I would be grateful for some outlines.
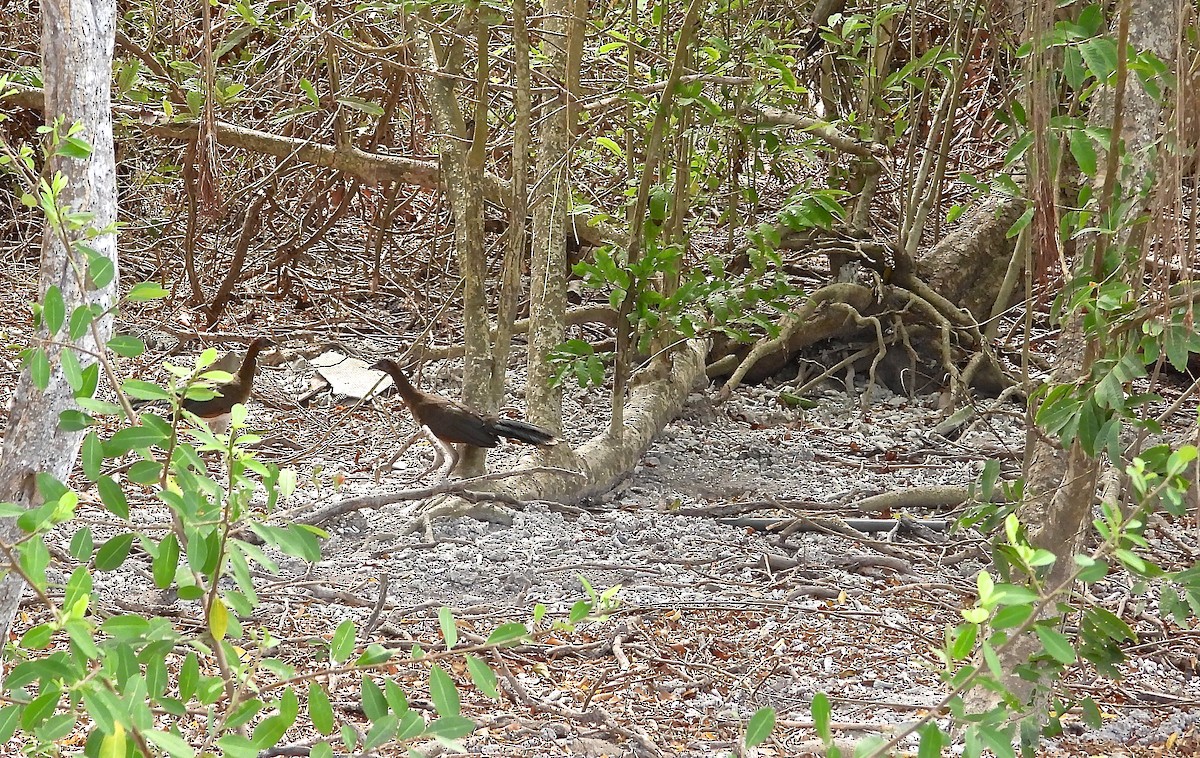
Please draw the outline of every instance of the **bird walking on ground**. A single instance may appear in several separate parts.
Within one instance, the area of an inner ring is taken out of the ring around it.
[[[396,362],[390,359],[383,359],[370,366],[371,370],[382,371],[391,377],[397,389],[421,430],[406,441],[388,464],[394,463],[422,434],[430,439],[437,451],[434,464],[420,475],[418,479],[448,462],[446,469],[447,476],[458,463],[459,455],[452,445],[457,443],[486,448],[495,448],[502,437],[541,447],[557,445],[557,439],[552,432],[542,427],[523,421],[478,413],[450,399],[416,389]]]

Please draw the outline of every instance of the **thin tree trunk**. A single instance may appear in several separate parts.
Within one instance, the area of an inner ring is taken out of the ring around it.
[[[492,360],[487,297],[488,291],[482,196],[475,188],[482,187],[487,133],[489,61],[487,44],[489,31],[485,16],[476,5],[473,9],[476,38],[475,110],[473,116],[473,127],[466,130],[471,143],[466,155],[465,183],[452,193],[458,258],[461,272],[464,278],[464,381],[463,398],[467,405],[489,413],[496,411],[499,399],[491,393]],[[465,446],[458,471],[468,477],[484,473],[487,449]]]
[[[84,128],[76,136],[92,145],[91,155],[83,161],[56,155],[48,161],[48,173],[61,173],[68,181],[59,201],[77,212],[92,212],[96,229],[110,227],[116,220],[116,179],[110,96],[111,70],[116,20],[116,5],[110,0],[62,0],[42,4],[46,122],[64,118],[64,130],[77,121]],[[34,478],[41,471],[65,482],[77,455],[84,433],[62,431],[58,425],[59,412],[75,407],[72,390],[63,375],[60,358],[63,347],[51,342],[44,326],[37,335],[49,357],[52,370],[46,391],[36,389],[27,368],[18,382],[0,460],[0,499],[31,507],[40,504]],[[118,276],[101,289],[87,290],[79,273],[87,268],[86,258],[71,248],[62,230],[48,226],[44,231],[39,288],[43,297],[52,284],[60,288],[69,315],[79,304],[94,303],[107,310],[115,303]],[[0,584],[0,638],[6,639],[24,586],[21,579],[8,572]],[[112,316],[106,316],[75,343],[82,350],[99,354],[112,330]],[[88,240],[88,246],[117,265],[116,235],[110,232]],[[5,561],[13,554],[6,550],[22,536],[13,519],[0,521],[0,539],[6,548]],[[80,351],[81,364],[91,362]]]
[[[502,397],[508,359],[520,296],[522,271],[527,247],[529,193],[528,188],[530,137],[532,118],[530,49],[526,0],[513,0],[514,80],[514,96],[515,114],[512,159],[512,189],[507,244],[502,269],[502,278],[497,314],[493,351],[492,374],[490,392],[498,403]]]
[[[552,370],[549,359],[551,351],[565,339],[566,277],[565,227],[569,198],[566,167],[569,161],[568,134],[568,101],[564,84],[572,74],[567,68],[567,55],[558,41],[568,32],[566,20],[572,11],[572,0],[543,0],[543,38],[547,40],[543,52],[547,59],[546,75],[559,87],[557,96],[543,98],[540,104],[532,230],[530,309],[527,397],[529,416],[533,422],[559,433],[562,429],[562,393],[560,388],[551,386]]]

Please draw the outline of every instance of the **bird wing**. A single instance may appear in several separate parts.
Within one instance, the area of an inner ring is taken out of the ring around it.
[[[437,398],[438,402],[425,403],[417,420],[444,441],[450,443],[464,443],[479,447],[491,448],[497,445],[498,437],[481,416],[458,404],[443,398]]]

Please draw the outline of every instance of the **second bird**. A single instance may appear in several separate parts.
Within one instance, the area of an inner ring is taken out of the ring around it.
[[[230,413],[234,405],[247,403],[252,390],[258,355],[265,347],[274,346],[274,342],[268,338],[258,337],[251,342],[239,368],[230,380],[212,387],[218,395],[204,400],[185,398],[181,404],[183,408],[199,417],[216,433],[222,433],[228,428]]]

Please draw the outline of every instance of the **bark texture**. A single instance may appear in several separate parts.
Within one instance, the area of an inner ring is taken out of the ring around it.
[[[543,98],[539,108],[535,171],[535,189],[532,200],[532,227],[529,340],[527,394],[529,419],[534,423],[562,433],[562,393],[560,388],[551,386],[553,371],[549,358],[551,351],[565,340],[566,270],[565,228],[569,199],[566,169],[569,163],[568,116],[565,82],[568,78],[567,53],[558,42],[547,42],[543,50],[547,63],[543,71],[556,85],[557,96]],[[542,38],[549,40],[565,39],[572,6],[570,0],[543,0]]]
[[[1052,552],[1057,559],[1044,585],[1052,588],[1062,583],[1075,568],[1072,558],[1077,551],[1096,500],[1099,461],[1086,455],[1077,441],[1066,450],[1043,435],[1030,434],[1026,452],[1027,497],[1017,511],[1032,545]],[[1125,187],[1143,187],[1150,171],[1149,148],[1157,139],[1162,111],[1141,85],[1136,76],[1129,75],[1124,88],[1121,132],[1127,156],[1121,179]],[[1151,50],[1163,60],[1173,60],[1179,7],[1173,0],[1131,0],[1128,44],[1130,51]],[[1069,384],[1086,378],[1098,344],[1090,344],[1079,313],[1075,315],[1066,323],[1058,343],[1056,367],[1051,380],[1054,384]],[[999,652],[1003,670],[1010,672],[1041,648],[1035,636],[1027,635]],[[1113,124],[1113,95],[1093,111],[1092,122],[1102,127]],[[1032,682],[1010,675],[1006,685],[1025,700],[1032,692]],[[994,702],[993,694],[974,694],[971,705],[978,710]],[[1128,225],[1111,244],[1126,245],[1133,227]],[[1127,219],[1141,212],[1134,204]],[[1097,184],[1104,184],[1105,176],[1097,176]]]
[[[77,120],[84,128],[77,136],[93,146],[89,159],[79,160],[56,156],[48,162],[49,173],[61,173],[68,181],[60,201],[74,210],[95,213],[95,226],[102,229],[116,221],[116,178],[110,99],[110,84],[116,17],[115,3],[110,0],[53,0],[42,5],[46,121],[62,116],[65,128]],[[61,347],[45,342],[52,369],[48,388],[43,393],[34,386],[29,370],[23,372],[16,388],[9,425],[0,456],[0,499],[30,507],[40,504],[33,477],[40,471],[66,481],[83,439],[83,432],[67,432],[57,428],[60,411],[75,407],[72,392],[61,370]],[[52,284],[61,288],[68,315],[77,306],[92,302],[106,309],[114,304],[119,276],[103,289],[86,291],[80,273],[86,269],[86,260],[71,250],[60,231],[47,225],[44,235],[40,272],[40,291],[43,296]],[[6,639],[24,585],[16,575],[8,572],[0,583],[0,619]],[[112,331],[112,317],[100,319],[95,334],[88,333],[76,342],[81,350],[99,354]],[[117,263],[116,234],[104,234],[89,241],[90,247]],[[0,522],[0,540],[10,546],[21,537],[13,519]],[[80,364],[95,362],[80,352]],[[38,334],[41,339],[49,338],[44,329]]]
[[[993,193],[974,209],[938,244],[917,261],[917,274],[933,289],[958,306],[967,309],[977,322],[984,323],[990,316],[1015,249],[1015,238],[1007,238],[1007,232],[1027,207],[1024,199]]]

